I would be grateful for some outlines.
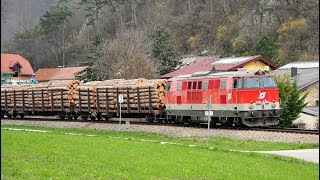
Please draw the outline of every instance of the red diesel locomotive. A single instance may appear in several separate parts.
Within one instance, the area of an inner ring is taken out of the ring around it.
[[[193,77],[178,77],[169,79],[167,83],[166,102],[166,112],[168,120],[175,122],[186,122],[191,123],[208,122],[208,102],[211,96],[211,111],[210,115],[212,124],[219,124],[228,126],[233,125],[239,126],[243,125],[251,127],[258,126],[262,126],[277,125],[279,121],[279,117],[281,112],[279,98],[279,90],[276,83],[276,79],[274,74],[269,74],[263,71],[254,72],[244,71],[238,71],[236,72],[225,72],[215,73],[203,76]]]

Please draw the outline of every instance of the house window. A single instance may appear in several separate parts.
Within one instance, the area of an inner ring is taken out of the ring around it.
[[[20,67],[17,65],[16,64],[13,68],[13,71],[16,72],[20,72]]]

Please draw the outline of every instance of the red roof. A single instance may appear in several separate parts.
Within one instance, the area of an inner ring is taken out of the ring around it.
[[[36,72],[35,77],[36,80],[38,81],[42,81],[59,80],[70,80],[75,79],[75,73],[79,72],[86,68],[87,67],[69,67],[67,68],[48,68],[40,69]]]
[[[14,67],[12,66],[18,63],[21,66],[20,73],[21,76],[26,75],[30,76],[30,75],[34,74],[34,72],[28,60],[27,60],[21,56],[17,54],[9,54],[1,53],[1,72],[13,72],[13,69],[10,68]]]
[[[192,74],[199,71],[211,71],[213,66],[212,63],[220,59],[218,56],[215,56],[211,57],[199,57],[195,58],[194,62],[188,65],[186,65],[177,70],[167,74],[166,74],[160,77],[162,78],[169,78],[181,75],[190,74]]]
[[[181,75],[192,74],[196,72],[203,71],[211,71],[213,67],[218,71],[233,71],[244,66],[246,64],[252,61],[259,60],[265,63],[274,69],[278,68],[279,66],[266,58],[262,56],[258,55],[256,56],[240,57],[236,57],[220,58],[216,56],[212,57],[202,57],[196,58],[196,60],[192,63],[188,65],[186,65],[177,70],[167,74],[166,74],[160,77],[163,78],[169,78]]]

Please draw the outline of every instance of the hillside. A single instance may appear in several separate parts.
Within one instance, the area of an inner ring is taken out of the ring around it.
[[[269,0],[254,1],[238,0],[223,1],[205,0],[192,1],[188,0],[165,0],[161,1],[143,0],[94,0],[90,1],[82,0],[76,1],[60,0],[46,9],[42,6],[49,4],[53,1],[45,0],[33,7],[38,10],[31,14],[29,8],[24,8],[24,11],[3,11],[1,15],[1,23],[7,22],[12,27],[22,27],[8,22],[13,21],[17,23],[16,19],[32,16],[32,21],[27,26],[38,24],[32,28],[9,28],[15,30],[2,29],[1,34],[4,38],[2,42],[7,42],[1,52],[18,53],[30,60],[34,70],[45,67],[89,65],[95,74],[96,79],[145,77],[150,78],[169,72],[175,67],[182,56],[191,55],[204,55],[243,56],[260,54],[282,65],[292,61],[319,60],[319,2],[315,0],[306,1],[298,0],[277,1]],[[21,31],[11,38],[10,33],[15,31]],[[139,71],[139,67],[145,67],[143,71]],[[41,14],[41,19],[35,20]],[[7,17],[12,17],[9,21]],[[31,4],[37,1],[33,0]]]

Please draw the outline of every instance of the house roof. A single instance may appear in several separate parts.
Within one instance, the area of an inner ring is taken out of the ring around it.
[[[244,66],[246,64],[252,61],[259,60],[265,63],[271,67],[275,69],[279,67],[279,66],[262,56],[258,55],[256,56],[240,57],[236,57],[220,58],[219,56],[205,57],[186,58],[181,60],[182,64],[181,67],[177,70],[167,74],[166,74],[160,77],[163,78],[169,78],[181,75],[189,74],[193,74],[200,71],[211,71],[213,67],[218,71],[233,71]]]
[[[233,57],[223,58],[217,61],[212,63],[217,71],[228,71],[237,70],[237,69],[242,67],[246,64],[252,61],[259,60],[263,62],[271,67],[275,69],[279,67],[278,65],[272,62],[263,56],[258,55],[256,56],[238,57]]]
[[[199,71],[211,71],[213,66],[213,65],[210,64],[212,63],[220,59],[220,58],[216,56],[211,56],[213,57],[199,57],[182,59],[181,61],[182,63],[182,67],[181,67],[175,71],[171,72],[160,77],[163,78],[169,78],[181,75],[190,74],[192,74]],[[183,67],[183,63],[185,63],[184,65]]]
[[[13,70],[9,67],[13,67],[13,66],[18,63],[22,68],[20,70],[20,75],[30,75],[34,74],[34,72],[28,60],[27,60],[21,56],[17,54],[11,54],[1,53],[1,72],[13,72]]]
[[[75,79],[75,73],[79,72],[85,69],[87,67],[70,67],[66,68],[48,68],[40,69],[36,72],[35,76],[36,80],[41,81],[60,80],[70,80]]]
[[[318,116],[319,114],[319,106],[307,106],[303,108],[302,111],[303,113],[315,116]]]
[[[281,67],[278,69],[290,69],[291,67],[295,67],[301,69],[319,68],[319,61],[310,61],[306,62],[292,62]]]
[[[281,76],[282,76],[285,74],[291,75],[291,68],[293,67],[297,67],[297,75],[293,77],[290,77],[291,80],[295,80],[297,81],[297,85],[299,90],[303,90],[313,84],[317,82],[319,82],[319,62],[315,63],[317,62],[311,61],[313,62],[296,62],[290,63],[284,66],[283,66],[273,72],[275,73]]]

